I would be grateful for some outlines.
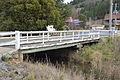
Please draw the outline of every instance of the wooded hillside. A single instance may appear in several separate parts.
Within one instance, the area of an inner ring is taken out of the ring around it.
[[[84,14],[85,15],[89,18],[90,17],[93,19],[100,19],[104,18],[104,15],[108,13],[109,13],[110,1],[111,0],[74,0],[70,3],[76,7],[74,8],[81,8],[80,13],[80,14]],[[113,3],[117,3],[118,5],[117,10],[119,10],[120,8],[120,0],[113,0]]]

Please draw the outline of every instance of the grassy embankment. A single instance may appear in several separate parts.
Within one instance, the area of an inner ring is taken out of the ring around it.
[[[83,48],[81,52],[79,53],[74,57],[75,61],[79,62],[76,65],[79,67],[80,66],[79,63],[80,62],[83,64],[91,66],[89,68],[88,66],[89,70],[88,68],[86,72],[86,68],[85,71],[83,70],[85,77],[88,80],[120,80],[120,53],[119,55],[120,51],[120,38],[118,37],[114,37],[116,38],[104,38],[103,37],[102,42],[99,43],[91,46],[87,46]],[[93,79],[87,78],[88,76],[92,76],[91,78]]]

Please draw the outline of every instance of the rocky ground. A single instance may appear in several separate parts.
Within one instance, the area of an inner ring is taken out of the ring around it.
[[[33,63],[35,64],[28,62],[30,63],[26,62],[18,62],[14,60],[6,62],[2,62],[1,60],[0,65],[0,80],[85,80],[84,77],[85,76],[80,73],[79,75],[78,75],[70,69],[71,70],[66,70],[65,68],[61,67],[61,68],[56,66],[56,67],[49,64],[39,63]]]
[[[2,62],[1,60],[0,65],[0,80],[27,80],[26,77],[27,73],[27,69],[25,65],[24,64],[20,64],[9,62]]]

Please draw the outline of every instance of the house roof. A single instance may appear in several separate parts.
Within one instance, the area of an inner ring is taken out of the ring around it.
[[[118,14],[112,14],[112,18],[115,19],[115,18],[120,19],[120,12],[119,10]],[[110,14],[106,14],[104,18],[104,20],[109,20]]]

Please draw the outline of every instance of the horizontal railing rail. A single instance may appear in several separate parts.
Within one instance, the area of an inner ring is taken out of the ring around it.
[[[15,35],[15,32],[0,32],[0,37],[8,36],[12,37],[11,36]]]

